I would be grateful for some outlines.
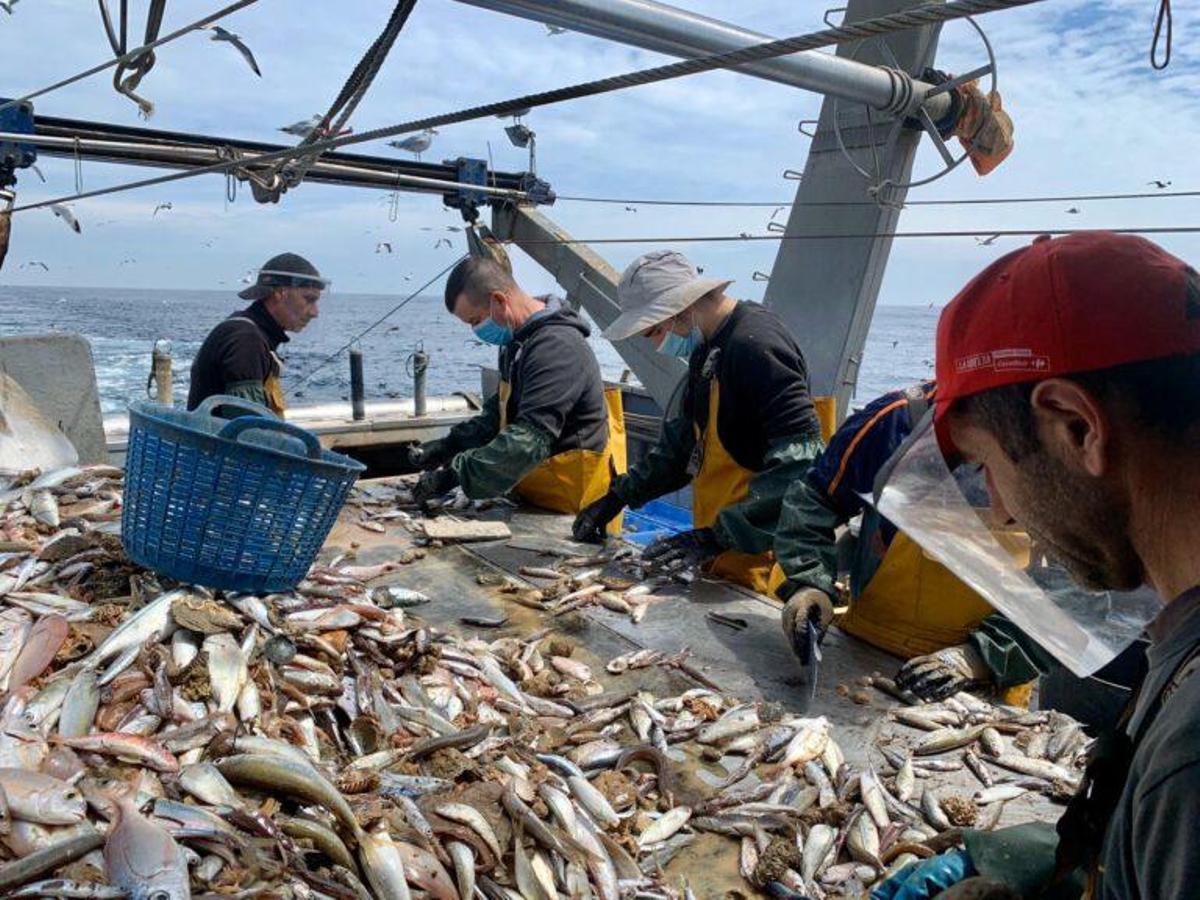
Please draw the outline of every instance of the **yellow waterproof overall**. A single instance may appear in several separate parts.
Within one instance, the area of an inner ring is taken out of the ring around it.
[[[286,407],[285,400],[280,378],[280,367],[277,356],[271,354],[276,363],[272,371],[264,381],[264,391],[269,408],[279,416],[283,417]]]
[[[605,388],[605,404],[607,413],[608,439],[604,452],[582,449],[569,450],[551,456],[523,478],[516,488],[516,493],[524,500],[535,506],[561,513],[578,513],[587,505],[605,495],[614,476],[625,473],[627,469],[626,440],[622,396],[619,388]],[[500,430],[508,425],[507,409],[512,390],[510,382],[501,381],[499,389]],[[607,530],[610,535],[620,535],[623,517],[619,515],[609,523]]]
[[[693,526],[697,528],[712,527],[722,509],[742,501],[748,494],[750,482],[756,473],[739,465],[721,443],[718,432],[719,387],[715,378],[710,381],[707,425],[703,432],[696,426],[696,437],[702,456],[701,466],[692,483]],[[774,553],[750,554],[735,550],[725,550],[708,565],[708,574],[729,580],[761,593],[766,593],[774,559]]]

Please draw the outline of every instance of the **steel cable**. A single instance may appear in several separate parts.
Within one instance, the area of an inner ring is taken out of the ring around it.
[[[1046,196],[910,200],[903,202],[902,207],[921,206],[995,205],[1061,202],[1091,202],[1147,199],[1200,197],[1200,191],[1157,191],[1149,192]],[[577,195],[556,194],[556,201],[638,206],[724,207],[735,208],[791,208],[794,201],[746,201],[613,198]],[[876,202],[869,200],[802,201],[801,206],[837,207],[878,206]]]
[[[0,103],[0,112],[13,106],[33,99],[82,80],[109,68],[129,62],[146,52],[171,42],[193,31],[201,29],[231,14],[255,3],[259,0],[238,0],[207,16],[155,40],[77,74],[17,98]]]
[[[517,110],[552,104],[745,64],[909,29],[942,23],[983,13],[1029,5],[1045,0],[949,0],[945,4],[938,3],[803,35],[764,43],[729,52],[705,56],[488,104],[313,143],[305,151],[326,150],[418,131],[433,127],[495,116],[508,116]],[[224,162],[172,174],[85,193],[15,207],[15,212],[193,177],[201,174],[223,171],[232,164]],[[260,155],[253,161],[256,165],[296,157],[296,148]],[[240,0],[245,4],[255,0]]]

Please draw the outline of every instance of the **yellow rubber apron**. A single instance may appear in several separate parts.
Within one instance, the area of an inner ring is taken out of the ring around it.
[[[286,405],[280,377],[282,368],[282,359],[273,351],[269,351],[271,362],[271,371],[264,380],[263,387],[267,405],[276,415],[282,417],[286,409]],[[261,328],[254,320],[244,316],[237,316],[230,319],[237,321],[248,322],[261,332]]]
[[[696,425],[697,443],[702,457],[700,467],[692,482],[692,497],[693,526],[697,528],[711,527],[722,510],[743,500],[748,495],[750,482],[756,473],[738,464],[723,446],[718,433],[719,386],[715,378],[710,381],[707,425],[703,432]],[[770,573],[774,564],[774,553],[750,554],[735,550],[725,550],[708,565],[707,573],[742,585],[760,593],[767,593]]]
[[[516,488],[517,495],[532,505],[560,513],[578,513],[589,504],[605,495],[614,476],[627,471],[627,452],[622,396],[619,388],[607,388],[604,393],[607,417],[608,437],[604,452],[584,449],[569,450],[551,456],[523,478]],[[500,381],[499,393],[500,429],[508,425],[508,404],[512,391],[510,382]],[[607,532],[613,536],[621,533],[623,516],[619,515],[608,524]]]
[[[278,358],[272,353],[274,365],[272,371],[264,381],[264,391],[269,408],[278,415],[282,417],[286,409],[286,405],[280,377],[281,368]]]

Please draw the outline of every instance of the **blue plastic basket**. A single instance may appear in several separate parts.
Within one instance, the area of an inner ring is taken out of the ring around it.
[[[131,404],[122,525],[122,541],[130,560],[180,581],[233,591],[259,593],[290,590],[303,578],[334,523],[354,481],[366,467],[349,457],[322,449],[313,434],[273,416],[266,408],[231,396],[208,397],[194,413],[142,400]],[[211,415],[216,406],[251,413],[230,421]]]

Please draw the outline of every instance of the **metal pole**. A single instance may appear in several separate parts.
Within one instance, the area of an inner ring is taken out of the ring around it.
[[[352,419],[359,422],[365,418],[364,388],[363,357],[362,351],[356,347],[349,351],[350,365]]]
[[[429,362],[429,357],[420,347],[412,354],[412,362],[414,385],[414,416],[423,417],[426,413],[426,395],[427,373]]]
[[[0,141],[18,141],[38,145],[44,156],[70,158],[79,157],[160,167],[183,169],[215,164],[224,158],[216,149],[202,146],[168,146],[160,144],[85,138],[75,139],[62,136],[0,132]],[[384,170],[351,165],[331,159],[316,162],[305,175],[307,180],[342,183],[393,190],[424,190],[438,192],[453,192],[462,188],[462,182],[400,173],[394,169]],[[482,185],[470,185],[471,191],[506,200],[524,201],[528,195],[522,191]],[[230,160],[230,169],[253,171],[257,154],[246,153],[234,161]]]
[[[650,0],[457,0],[467,4],[682,58],[725,52],[774,40],[771,36]],[[809,51],[741,66],[736,71],[869,106],[892,113],[911,112],[913,104],[919,105],[932,85],[913,80],[905,73],[815,51]],[[950,98],[945,95],[934,95],[925,108],[934,121],[943,117],[949,110]]]
[[[152,353],[152,378],[155,384],[156,394],[155,398],[158,403],[169,405],[173,404],[173,384],[171,344],[169,340],[161,339],[155,342]]]

